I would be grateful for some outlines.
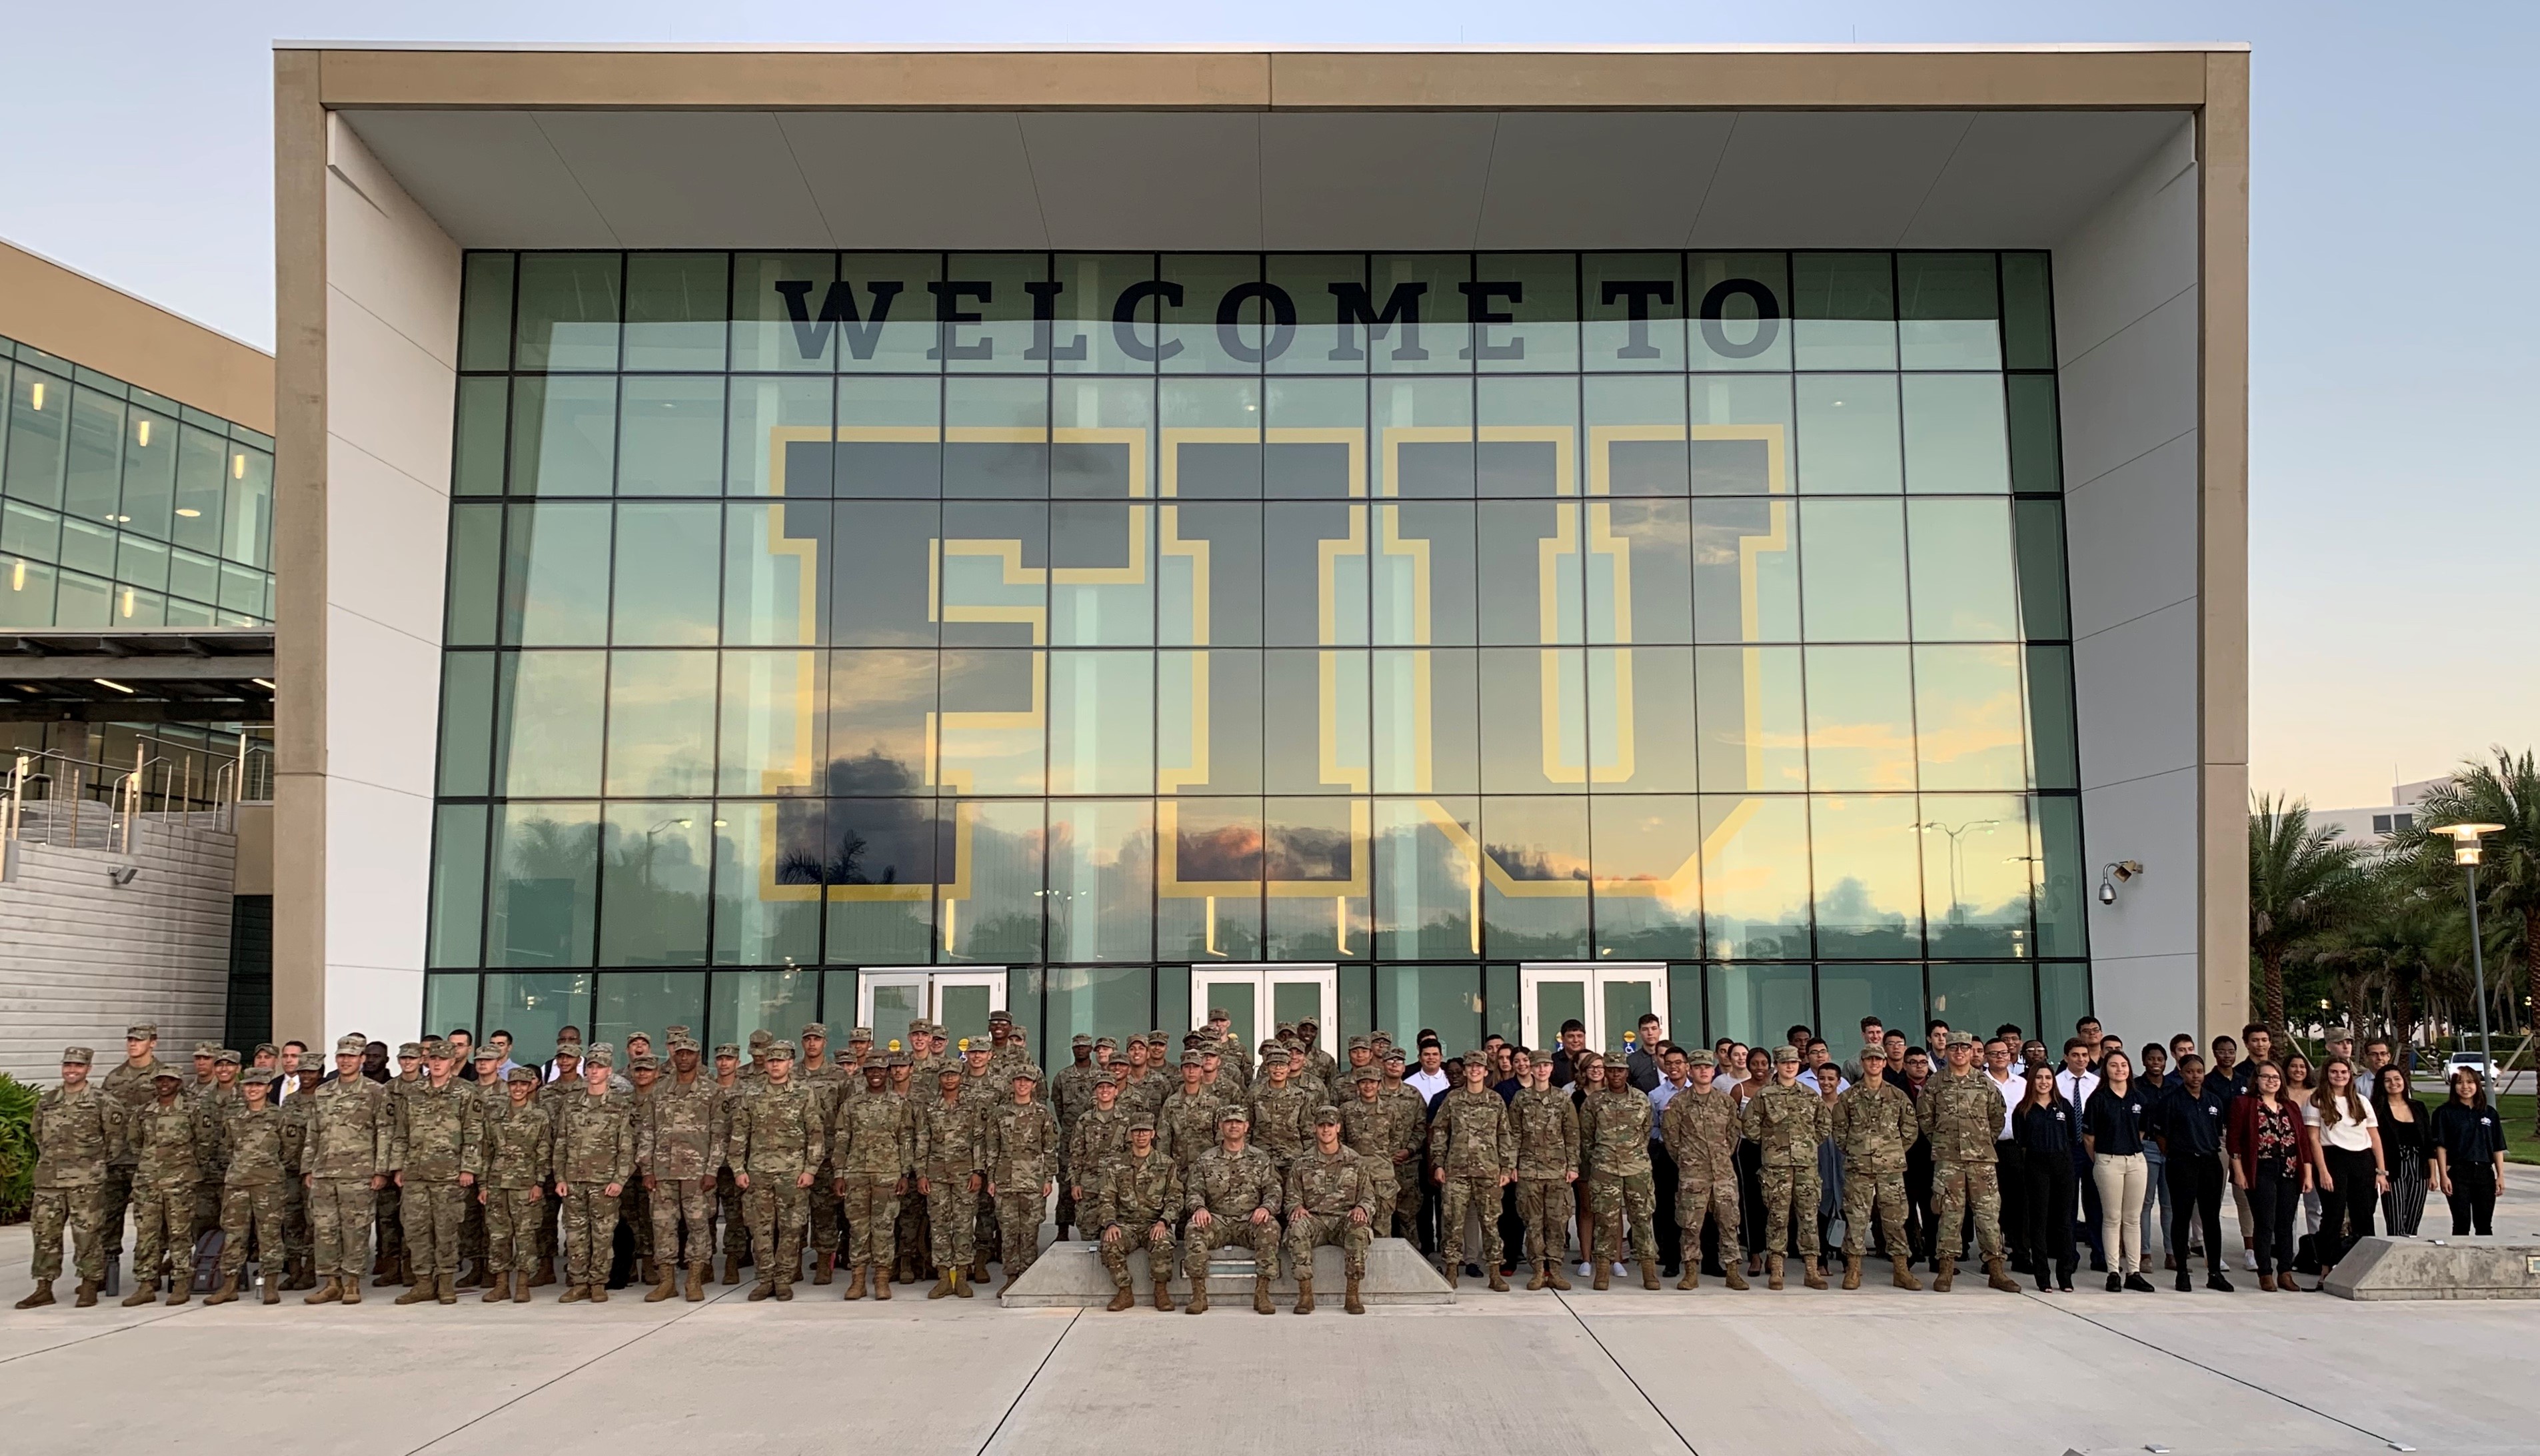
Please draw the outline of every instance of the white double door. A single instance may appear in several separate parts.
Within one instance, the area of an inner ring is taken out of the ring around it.
[[[1531,962],[1520,965],[1521,1034],[1524,1045],[1539,1048],[1554,1044],[1564,1023],[1575,1018],[1585,1026],[1588,1048],[1600,1051],[1620,1047],[1644,1014],[1656,1013],[1664,1034],[1674,1036],[1667,992],[1666,966],[1662,963],[1587,963]]]
[[[858,974],[857,1024],[875,1030],[878,1047],[906,1038],[908,1021],[922,1018],[941,1023],[955,1048],[966,1037],[986,1037],[990,1013],[1007,1009],[1008,975],[1004,967],[950,970],[919,968],[869,968]],[[843,1038],[844,1028],[832,1028],[832,1037]]]
[[[1194,966],[1191,970],[1190,1005],[1193,1029],[1206,1026],[1213,1008],[1229,1011],[1231,1031],[1247,1050],[1257,1046],[1279,1024],[1311,1020],[1317,1024],[1317,1048],[1333,1054],[1339,1035],[1336,967],[1330,963],[1259,963]]]

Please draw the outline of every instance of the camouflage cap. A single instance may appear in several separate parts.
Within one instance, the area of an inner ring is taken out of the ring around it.
[[[1385,1050],[1383,1061],[1389,1064],[1403,1064],[1407,1065],[1408,1059],[1404,1051],[1399,1046],[1390,1046]]]
[[[1223,1007],[1213,1007],[1208,1010],[1207,1019],[1211,1021],[1231,1021],[1232,1017],[1230,1011]]]
[[[1797,1049],[1785,1045],[1773,1049],[1772,1058],[1775,1065],[1797,1065],[1801,1059]]]
[[[1119,1045],[1115,1038],[1108,1037],[1096,1038],[1094,1044],[1097,1051],[1105,1049],[1118,1050]]]
[[[1265,1067],[1286,1065],[1291,1059],[1289,1051],[1278,1043],[1265,1043],[1259,1053],[1260,1059]]]
[[[683,1039],[693,1039],[693,1029],[685,1024],[670,1024],[664,1029],[666,1037],[672,1040]]]
[[[731,1058],[739,1061],[741,1055],[741,1050],[738,1044],[727,1042],[716,1045],[713,1055],[715,1059]]]
[[[129,1024],[124,1037],[128,1040],[137,1039],[156,1039],[159,1034],[157,1024],[145,1022]]]
[[[984,1036],[960,1038],[958,1045],[964,1056],[987,1056],[992,1054],[994,1049],[990,1039]]]
[[[303,1074],[323,1072],[324,1062],[322,1055],[312,1050],[304,1050],[294,1059],[296,1064],[295,1070]]]
[[[191,1056],[199,1058],[211,1058],[218,1052],[217,1044],[207,1040],[195,1042]]]
[[[764,1028],[752,1030],[747,1039],[748,1045],[755,1053],[771,1045],[775,1040],[774,1033]]]
[[[1167,1045],[1166,1034],[1163,1029],[1151,1029],[1147,1034],[1147,1039],[1151,1045]]]
[[[658,1071],[658,1061],[652,1054],[644,1053],[631,1056],[628,1060],[627,1067],[630,1072],[645,1071]]]
[[[894,1070],[913,1066],[913,1059],[905,1051],[895,1051],[890,1053],[883,1059],[886,1067]]]
[[[272,1069],[256,1068],[244,1073],[241,1078],[241,1085],[269,1086],[279,1075]]]
[[[1190,1068],[1198,1068],[1203,1065],[1201,1054],[1195,1050],[1185,1050],[1178,1060],[1180,1066]]]
[[[1370,1038],[1364,1034],[1349,1036],[1346,1045],[1346,1049],[1352,1051],[1363,1049],[1373,1050],[1373,1044]]]
[[[1313,1119],[1316,1126],[1337,1125],[1341,1122],[1341,1113],[1336,1105],[1324,1104],[1316,1108]]]
[[[280,1049],[277,1045],[269,1042],[259,1042],[253,1049],[253,1054],[257,1056],[279,1056]]]
[[[349,1033],[338,1038],[335,1047],[335,1055],[363,1055],[369,1043],[368,1038],[360,1033]]]
[[[1388,1030],[1378,1028],[1370,1033],[1372,1041],[1378,1044],[1392,1044],[1395,1039]]]
[[[455,1055],[455,1050],[447,1040],[439,1037],[431,1037],[422,1042],[419,1049],[421,1055],[427,1058],[436,1059],[448,1058]]]
[[[1356,1069],[1353,1073],[1351,1079],[1355,1082],[1380,1082],[1382,1078],[1381,1074],[1373,1066]]]
[[[799,1050],[791,1040],[776,1040],[766,1046],[766,1054],[769,1060],[793,1061],[799,1056]]]
[[[479,1064],[490,1062],[501,1062],[503,1054],[500,1049],[489,1044],[473,1048],[472,1062]]]
[[[959,1064],[948,1061],[940,1066],[938,1070],[939,1080],[950,1079],[958,1081],[964,1075]]]
[[[1071,1047],[1090,1049],[1094,1046],[1094,1038],[1089,1034],[1080,1034],[1074,1036],[1071,1040]]]
[[[804,1025],[799,1034],[800,1038],[806,1040],[815,1037],[825,1040],[829,1037],[825,1023],[815,1021]]]
[[[1685,1053],[1689,1067],[1717,1067],[1717,1059],[1711,1051],[1703,1049],[1695,1049]]]
[[[1247,1109],[1235,1104],[1227,1104],[1221,1108],[1216,1120],[1220,1127],[1230,1122],[1242,1122],[1248,1124],[1249,1116]]]
[[[396,1050],[396,1056],[403,1061],[419,1058],[423,1055],[423,1043],[415,1040],[399,1044]]]
[[[1142,1132],[1152,1135],[1157,1131],[1156,1124],[1151,1116],[1141,1116],[1133,1119],[1128,1125],[1127,1131],[1132,1134]]]
[[[1947,1044],[1951,1047],[1962,1046],[1974,1047],[1978,1044],[1974,1035],[1967,1031],[1954,1031],[1949,1035]]]
[[[1025,1063],[1018,1066],[1009,1074],[1009,1080],[1027,1080],[1037,1084],[1041,1079],[1041,1073],[1037,1068]]]
[[[568,1041],[560,1040],[556,1045],[554,1053],[555,1060],[572,1060],[579,1061],[584,1058],[584,1047],[577,1041]]]
[[[539,1082],[539,1074],[535,1069],[525,1065],[515,1064],[505,1075],[504,1079],[508,1082],[527,1082],[533,1085]]]
[[[991,1027],[1001,1023],[1011,1023],[1013,1019],[1009,1011],[1000,1009],[991,1011],[986,1019]]]
[[[597,1042],[590,1045],[582,1060],[589,1066],[608,1068],[614,1064],[615,1050],[611,1043]]]
[[[93,1066],[94,1053],[91,1048],[80,1046],[66,1046],[61,1057],[61,1065]]]
[[[1883,1042],[1866,1042],[1859,1055],[1859,1060],[1866,1061],[1873,1060],[1884,1061],[1886,1056]]]
[[[649,1046],[652,1042],[652,1038],[649,1032],[638,1029],[627,1032],[624,1039],[625,1045],[631,1048],[636,1042],[641,1042]]]
[[[1319,1023],[1311,1018],[1302,1018],[1294,1024],[1296,1031],[1302,1036],[1309,1032],[1319,1030]]]
[[[868,1026],[857,1026],[850,1029],[848,1039],[850,1043],[860,1042],[871,1043],[876,1039],[874,1029]]]
[[[1117,1075],[1109,1072],[1104,1072],[1096,1075],[1093,1081],[1096,1088],[1105,1087],[1117,1088],[1120,1080]]]
[[[1610,1064],[1626,1064],[1633,1049],[1627,1046],[1611,1050],[1606,1055],[1606,1061]]]
[[[674,1054],[680,1051],[698,1052],[702,1050],[694,1038],[682,1030],[668,1034],[667,1041],[668,1049]]]
[[[219,1048],[214,1055],[215,1065],[227,1064],[233,1066],[243,1065],[245,1060],[237,1050],[229,1048]]]
[[[155,1068],[152,1077],[153,1081],[162,1079],[181,1082],[188,1074],[169,1064],[160,1064]]]
[[[1195,1050],[1212,1040],[1197,1029],[1184,1034],[1181,1039],[1181,1045],[1186,1049]]]

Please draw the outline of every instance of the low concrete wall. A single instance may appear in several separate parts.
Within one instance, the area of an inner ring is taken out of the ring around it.
[[[2444,1300],[2540,1298],[2540,1236],[2364,1238],[2342,1259],[2325,1283],[2327,1292],[2355,1300]]]
[[[1100,1307],[1112,1299],[1115,1288],[1093,1241],[1071,1240],[1052,1244],[1000,1300],[1007,1308]],[[1447,1304],[1456,1298],[1435,1268],[1400,1238],[1379,1238],[1372,1243],[1361,1296],[1370,1304]],[[1212,1301],[1237,1297],[1249,1301],[1253,1275],[1250,1254],[1240,1250],[1219,1250],[1211,1263],[1208,1285]],[[1335,1311],[1345,1285],[1341,1249],[1325,1245],[1315,1250],[1314,1275],[1318,1303],[1327,1301]],[[1143,1302],[1153,1295],[1144,1253],[1133,1253],[1128,1260],[1134,1291]],[[1283,1255],[1281,1275],[1272,1284],[1272,1298],[1283,1305],[1294,1303],[1297,1286]],[[1176,1275],[1167,1288],[1178,1298],[1188,1296],[1188,1283]]]

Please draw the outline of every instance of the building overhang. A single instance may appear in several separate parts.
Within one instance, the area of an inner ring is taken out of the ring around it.
[[[269,631],[166,629],[122,632],[28,631],[0,634],[0,722],[113,722],[264,723],[273,718],[274,635]]]

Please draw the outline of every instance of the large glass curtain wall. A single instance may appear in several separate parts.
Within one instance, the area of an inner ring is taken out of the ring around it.
[[[11,340],[0,340],[0,629],[122,630],[167,627],[257,627],[272,621],[273,589],[270,551],[273,468],[270,437]]]
[[[1514,1031],[1517,960],[1663,960],[1675,967],[1677,1030],[1738,1034],[1864,1013],[2067,1023],[2087,999],[2049,284],[2044,255],[2018,252],[1287,255],[489,252],[466,258],[430,936],[432,1019],[525,1020],[528,1003],[734,1027],[759,1014],[845,1017],[858,966],[1005,965],[1017,1014],[1057,1034],[1169,1024],[1187,1009],[1185,967],[1215,959],[1338,962],[1346,1019],[1455,1013]]]

